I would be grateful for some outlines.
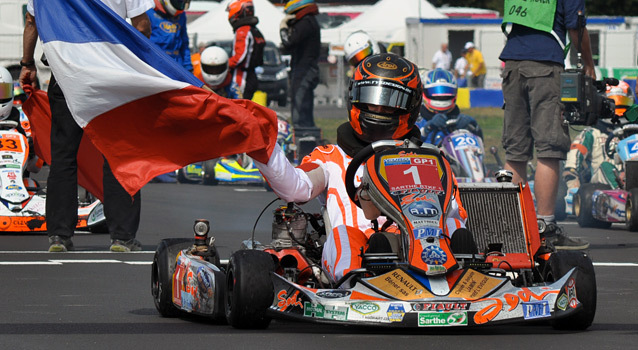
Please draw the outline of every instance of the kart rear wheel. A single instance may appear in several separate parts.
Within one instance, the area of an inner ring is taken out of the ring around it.
[[[182,168],[177,171],[177,181],[178,183],[187,184],[195,184],[198,182],[193,180],[188,179],[186,175],[185,174],[185,170]]]
[[[632,232],[638,231],[638,188],[630,189],[627,195],[625,210],[626,220],[626,229]]]
[[[152,267],[151,286],[151,290],[156,308],[163,317],[173,317],[178,315],[180,311],[172,302],[172,277],[175,270],[175,266],[177,254],[182,250],[194,244],[194,239],[182,238],[175,238],[171,239],[165,239],[160,242],[156,250],[153,261]]]
[[[597,190],[604,190],[609,189],[609,186],[604,184],[588,183],[582,185],[574,196],[573,203],[573,207],[574,213],[577,218],[577,221],[580,227],[607,228],[611,226],[611,222],[602,221],[594,218],[592,214],[593,206],[592,194]]]
[[[218,185],[218,181],[215,176],[215,167],[217,163],[218,159],[204,161],[202,166],[204,172],[202,181],[204,185],[206,185],[213,186]]]
[[[236,252],[231,256],[226,273],[227,279],[226,318],[229,324],[236,328],[261,329],[268,327],[272,319],[265,314],[272,302],[274,295],[270,272],[274,271],[274,264],[270,254],[255,250],[241,250]]]
[[[558,251],[550,256],[543,273],[546,282],[554,282],[560,279],[573,268],[577,268],[577,273],[575,282],[577,299],[582,304],[582,308],[578,312],[566,317],[554,320],[551,323],[555,329],[576,330],[583,330],[589,327],[592,323],[596,312],[597,294],[595,274],[591,259],[585,253],[578,251]]]

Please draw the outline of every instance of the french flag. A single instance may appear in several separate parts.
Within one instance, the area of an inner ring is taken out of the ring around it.
[[[116,177],[127,191],[132,195],[154,177],[177,169],[191,163],[244,152],[259,162],[267,163],[275,147],[277,134],[277,120],[275,112],[248,100],[228,100],[202,88],[202,82],[166,55],[133,27],[98,0],[34,0],[34,8],[37,27],[46,57],[63,91],[74,118],[95,146],[107,159]]]

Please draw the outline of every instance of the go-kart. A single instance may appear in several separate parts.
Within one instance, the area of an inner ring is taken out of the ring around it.
[[[18,122],[9,120],[0,121],[0,232],[46,232],[46,215],[45,211],[46,195],[45,189],[39,185],[37,181],[29,177],[29,171],[34,172],[39,171],[39,167],[34,165],[36,158],[29,156],[30,145],[26,136],[17,131]],[[105,225],[105,219],[101,202],[91,196],[86,196],[79,198],[78,213],[78,221],[76,229],[81,230],[88,230],[94,232],[103,232]],[[23,121],[22,125],[28,128],[28,121]]]
[[[427,140],[422,136],[423,141],[436,145],[444,151],[458,182],[489,182],[494,179],[487,177],[488,172],[484,163],[484,145],[482,139],[474,132],[470,130],[457,128],[458,119],[454,118],[446,121],[444,130],[439,130],[433,135],[425,135],[432,139]],[[425,119],[421,119],[417,124],[421,130],[422,134],[424,134]]]
[[[622,166],[620,173],[624,172],[624,177],[618,175],[618,181],[622,188],[612,190],[607,184],[589,183],[581,185],[573,197],[573,212],[576,217],[580,227],[587,227],[608,228],[614,223],[625,223],[626,229],[633,232],[638,231],[638,180],[637,176],[638,172],[638,124],[627,124],[615,129],[608,137],[605,146],[605,150],[612,160],[616,155]]]
[[[214,248],[196,228],[199,246],[187,241],[165,240],[160,243],[153,262],[151,291],[160,314],[191,313],[218,319],[224,313],[229,324],[238,328],[266,328],[273,318],[337,324],[400,327],[474,326],[547,320],[558,329],[585,329],[591,325],[596,311],[596,284],[592,262],[585,253],[573,251],[555,252],[551,246],[541,246],[534,207],[528,187],[515,185],[510,182],[459,184],[460,194],[469,215],[468,229],[460,229],[451,238],[443,231],[446,215],[455,187],[450,168],[441,152],[432,145],[417,146],[409,142],[381,141],[372,144],[355,156],[345,174],[349,197],[357,203],[355,177],[362,178],[360,186],[390,223],[395,222],[399,233],[386,232],[385,224],[373,234],[389,243],[380,249],[360,251],[361,268],[350,271],[338,281],[331,280],[320,268],[323,225],[322,215],[304,213],[290,203],[274,211],[273,240],[268,246],[249,239],[230,258],[227,266],[220,266],[216,257],[202,257],[204,251]],[[206,275],[197,286],[197,276]],[[364,162],[363,174],[358,170]]]
[[[190,164],[178,170],[177,175],[177,181],[181,183],[201,183],[214,186],[220,183],[263,183],[264,181],[258,169],[254,167],[251,159],[244,154],[221,158]]]

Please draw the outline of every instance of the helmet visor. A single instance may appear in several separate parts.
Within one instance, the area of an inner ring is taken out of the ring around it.
[[[431,99],[449,99],[457,95],[457,89],[455,86],[446,84],[442,84],[434,86],[424,88],[424,94],[426,98]]]
[[[206,73],[206,74],[217,75],[222,73],[228,69],[228,63],[226,63],[218,65],[207,65],[202,63],[201,65],[202,67],[202,71]]]
[[[10,100],[13,96],[13,83],[0,83],[0,103],[6,102]]]
[[[348,61],[350,65],[355,66],[365,58],[372,54],[373,52],[372,47],[368,45],[368,46],[362,48],[348,57]]]
[[[350,96],[351,102],[355,104],[359,103],[396,108],[407,112],[416,102],[417,97],[414,90],[406,87],[394,82],[385,80],[363,80],[354,82]]]

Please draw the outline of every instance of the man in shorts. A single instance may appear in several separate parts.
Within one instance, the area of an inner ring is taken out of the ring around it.
[[[520,183],[527,180],[527,162],[532,159],[536,147],[537,166],[535,176],[535,192],[537,216],[547,224],[541,236],[543,245],[561,250],[576,250],[588,248],[589,242],[567,237],[555,223],[554,208],[558,185],[560,160],[564,160],[570,147],[570,140],[567,126],[563,122],[560,100],[560,74],[564,69],[566,35],[569,31],[573,49],[581,46],[585,73],[595,79],[595,74],[588,32],[586,28],[584,0],[570,1],[564,0],[548,3],[507,0],[503,24],[504,31],[511,24],[507,42],[499,58],[506,63],[503,71],[504,119],[502,143],[506,153],[506,169],[513,172],[513,182]],[[507,11],[512,7],[526,7],[520,11]],[[543,14],[534,16],[520,16],[521,13]],[[583,31],[582,42],[579,43],[579,28]]]

